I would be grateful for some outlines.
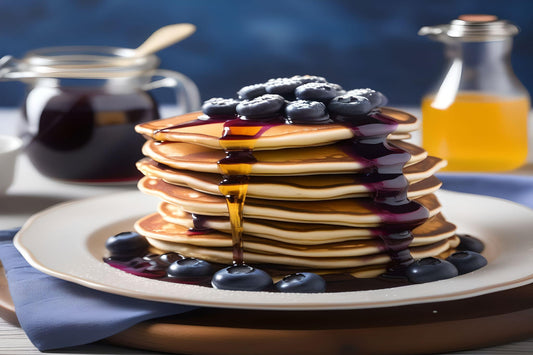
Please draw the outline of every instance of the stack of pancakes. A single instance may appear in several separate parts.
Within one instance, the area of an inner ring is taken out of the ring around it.
[[[245,262],[252,265],[265,264],[281,269],[312,270],[316,272],[348,272],[357,277],[373,277],[382,273],[391,260],[379,235],[387,222],[385,214],[379,213],[372,198],[373,191],[364,178],[365,163],[347,153],[342,144],[354,137],[353,130],[341,124],[285,124],[271,126],[253,141],[253,154],[256,161],[250,167],[247,193],[243,211],[244,221],[243,245]],[[219,185],[223,179],[217,163],[226,156],[218,140],[223,136],[224,122],[213,120],[202,121],[202,114],[198,112],[139,125],[135,130],[147,138],[142,153],[147,157],[137,163],[137,167],[145,176],[138,184],[140,191],[162,199],[157,212],[138,220],[134,228],[155,248],[226,265],[232,264],[232,242],[231,227],[225,198],[219,190]],[[442,184],[433,174],[446,164],[443,160],[430,156],[421,148],[404,141],[418,126],[416,118],[404,112],[389,108],[382,108],[382,113],[394,118],[398,123],[396,129],[388,138],[390,144],[410,153],[411,157],[402,170],[409,183],[408,198],[417,201],[429,211],[429,219],[412,231],[414,237],[409,249],[414,258],[443,255],[458,245],[459,241],[455,233],[455,226],[444,219],[440,212],[441,207],[434,193]]]

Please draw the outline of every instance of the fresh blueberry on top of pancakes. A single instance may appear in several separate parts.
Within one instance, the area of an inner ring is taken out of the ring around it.
[[[211,98],[203,103],[202,108],[203,113],[209,116],[232,116],[236,115],[236,107],[240,101],[232,98],[227,99],[225,98]]]
[[[346,94],[338,96],[332,99],[329,103],[327,107],[330,112],[336,114],[346,116],[351,116],[364,115],[370,112],[373,107],[369,99],[363,96],[354,94],[347,92]]]
[[[288,121],[292,123],[324,123],[331,122],[324,103],[318,101],[300,100],[289,102],[285,108],[286,117]]]
[[[327,81],[324,77],[312,75],[295,75],[291,77],[288,79],[292,79],[300,81],[303,84],[314,82],[317,83],[326,83]]]
[[[384,106],[387,104],[388,100],[381,92],[368,88],[364,88],[360,89],[356,89],[350,90],[346,93],[348,94],[366,97],[370,102],[373,108],[377,107]]]
[[[285,104],[285,100],[282,96],[275,94],[266,94],[255,98],[251,100],[243,100],[236,106],[236,110],[239,115],[244,116],[248,118],[272,116],[280,113]]]
[[[257,84],[254,84],[242,87],[237,93],[239,99],[244,100],[250,100],[263,95],[267,93],[266,89],[265,84],[261,83]]]
[[[338,89],[338,85],[327,83],[320,83],[313,82],[305,84],[298,86],[295,90],[295,94],[297,99],[302,100],[311,100],[315,101],[328,102],[332,99],[340,94]]]
[[[303,84],[300,80],[292,78],[278,78],[274,79],[271,79],[266,82],[265,85],[267,93],[280,95],[289,100],[294,100],[295,96],[294,92],[297,87]]]

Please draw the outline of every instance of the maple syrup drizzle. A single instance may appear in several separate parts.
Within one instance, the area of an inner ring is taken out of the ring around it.
[[[246,121],[239,119],[233,119],[224,123],[223,136],[219,139],[220,145],[225,149],[226,157],[218,161],[218,167],[222,174],[223,178],[219,185],[219,190],[225,197],[230,220],[232,235],[233,265],[244,265],[243,234],[243,211],[248,187],[249,175],[251,171],[252,165],[256,160],[252,153],[253,146],[258,136],[259,136],[271,126],[254,122]]]
[[[385,245],[385,250],[392,259],[387,276],[402,276],[404,270],[413,260],[409,250],[409,245],[413,238],[411,231],[429,218],[429,211],[420,204],[407,198],[408,182],[403,173],[403,168],[410,158],[410,154],[405,150],[395,146],[387,140],[387,136],[396,130],[398,123],[395,119],[376,110],[368,114],[354,117],[337,116],[332,118],[334,122],[344,125],[353,131],[354,137],[344,143],[343,148],[345,152],[366,166],[364,173],[358,172],[358,178],[362,175],[362,181],[373,193],[373,200],[376,206],[375,213],[381,217],[385,224],[376,230]],[[227,155],[217,163],[223,178],[219,185],[219,191],[225,196],[232,230],[233,263],[239,265],[244,264],[243,239],[243,213],[252,165],[256,162],[253,152],[256,140],[270,128],[287,123],[282,116],[257,119],[248,119],[235,116],[222,116],[208,119],[199,119],[163,129],[156,132],[167,132],[173,129],[213,123],[223,123],[223,135],[218,141]],[[193,234],[203,234],[211,232],[201,224],[202,216],[195,216],[194,227],[189,232]]]

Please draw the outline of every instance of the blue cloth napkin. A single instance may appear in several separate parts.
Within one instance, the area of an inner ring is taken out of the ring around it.
[[[523,205],[533,208],[533,176],[525,176],[498,174],[459,173],[443,173],[436,176],[443,182],[443,188],[452,191],[462,192],[485,195],[510,200]]]
[[[14,247],[12,240],[18,229],[0,231],[0,259],[5,270],[11,295],[14,303],[17,316],[21,326],[34,345],[41,351],[86,344],[111,336],[145,320],[182,313],[195,309],[196,307],[148,301],[110,294],[91,289],[47,275],[31,267]]]

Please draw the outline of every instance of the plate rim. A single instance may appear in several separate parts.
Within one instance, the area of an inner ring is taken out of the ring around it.
[[[254,309],[269,310],[328,310],[378,308],[454,300],[473,297],[505,290],[526,285],[533,282],[533,273],[497,284],[439,295],[426,296],[395,299],[394,294],[400,289],[410,288],[414,291],[424,288],[453,282],[454,279],[443,280],[425,284],[412,285],[380,290],[340,292],[321,294],[310,294],[238,291],[218,290],[200,286],[169,283],[137,277],[109,267],[108,271],[114,273],[118,272],[122,280],[143,286],[153,286],[154,281],[158,284],[170,284],[179,291],[187,292],[194,295],[186,298],[162,296],[148,292],[114,287],[97,280],[83,278],[42,264],[27,245],[24,245],[24,238],[28,238],[28,232],[39,221],[48,218],[59,211],[80,208],[85,204],[97,203],[111,199],[121,201],[125,198],[151,199],[155,202],[152,207],[159,201],[151,196],[147,196],[138,191],[129,191],[65,202],[46,209],[30,217],[14,238],[14,244],[17,249],[31,266],[51,276],[104,292],[130,297],[160,302],[224,308]],[[533,214],[533,209],[508,200],[481,195],[455,192],[442,190],[437,193],[438,197],[446,202],[446,196],[463,196],[476,200],[483,200],[501,203],[518,208]],[[390,300],[372,301],[372,295],[387,293],[391,293]],[[360,296],[365,294],[366,298],[358,301],[349,300],[356,293]],[[334,299],[333,302],[323,302],[324,294]],[[262,296],[268,297],[269,301],[256,301]],[[242,298],[253,298],[252,302],[243,302]],[[89,235],[79,236],[84,241],[88,241]],[[237,297],[238,300],[228,301],[228,297]],[[202,294],[200,298],[192,299],[192,296]],[[137,216],[132,213],[127,218],[131,219]],[[146,207],[146,213],[154,212]],[[125,215],[120,221],[126,220]],[[98,263],[105,265],[102,260]],[[467,274],[459,277],[471,276]],[[346,300],[341,299],[346,296]]]

